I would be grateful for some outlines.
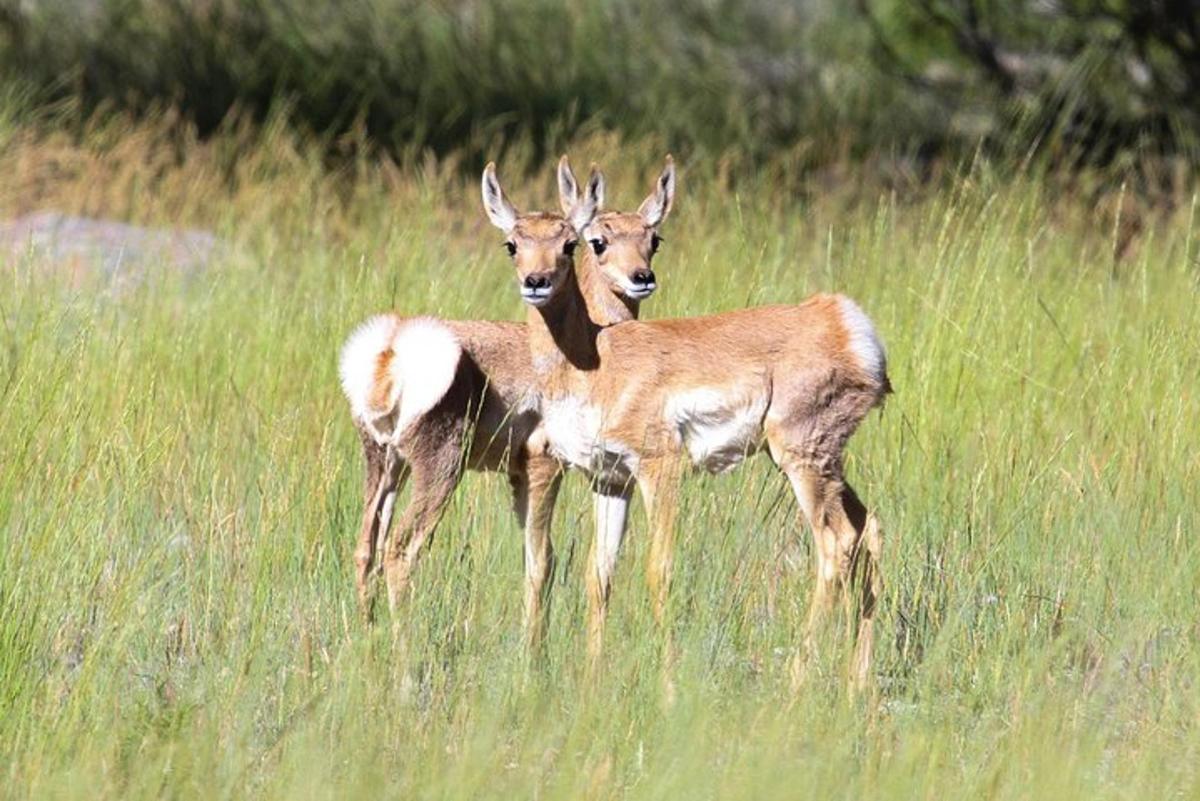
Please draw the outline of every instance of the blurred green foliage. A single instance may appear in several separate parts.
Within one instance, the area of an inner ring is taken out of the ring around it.
[[[98,0],[81,11],[78,3],[51,0],[33,5],[5,4],[0,70],[9,81],[21,81],[42,102],[70,97],[88,111],[107,105],[139,112],[175,105],[204,133],[213,131],[236,110],[262,119],[281,106],[300,127],[333,136],[364,133],[396,152],[443,152],[492,146],[520,137],[548,147],[582,130],[611,129],[633,136],[654,135],[683,146],[760,153],[880,117],[869,97],[878,92],[877,81],[827,54],[858,33],[847,21],[852,12],[761,0],[752,3],[645,0],[590,4],[537,0],[437,2],[378,0],[340,4],[282,0],[183,2],[179,0]]]
[[[626,139],[652,139],[683,153],[717,155],[756,164],[781,155],[806,167],[885,153],[920,157],[971,154],[979,145],[1020,157],[1034,146],[1058,159],[1112,162],[1127,155],[1190,152],[1200,120],[1200,6],[1191,0],[1133,3],[1114,0],[856,0],[607,0],[599,2],[544,0],[369,0],[317,4],[306,0],[0,0],[0,85],[35,108],[67,108],[80,119],[115,109],[141,115],[175,109],[204,136],[235,120],[283,116],[291,125],[326,138],[333,152],[370,140],[401,156],[494,153],[519,140],[542,156],[581,134],[611,131]]]

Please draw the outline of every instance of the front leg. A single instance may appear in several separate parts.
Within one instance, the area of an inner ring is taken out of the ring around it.
[[[524,626],[527,645],[531,651],[540,648],[544,640],[549,614],[549,594],[554,563],[554,554],[550,532],[553,512],[562,477],[562,468],[558,461],[544,454],[530,454],[525,461],[524,470],[515,472],[510,476],[514,495],[514,507],[524,530],[525,542],[525,560]]]
[[[588,650],[593,664],[600,654],[613,575],[621,543],[626,529],[631,495],[628,487],[608,485],[597,485],[593,490],[596,529],[587,572],[587,586],[589,605]]]

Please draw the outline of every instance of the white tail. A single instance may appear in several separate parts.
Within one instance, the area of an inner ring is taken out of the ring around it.
[[[852,300],[844,296],[837,296],[841,311],[842,322],[847,332],[849,350],[856,356],[860,368],[878,382],[887,384],[886,353],[873,324],[863,310]]]
[[[352,415],[363,424],[380,445],[391,442],[416,419],[436,406],[447,393],[454,379],[463,350],[454,334],[444,323],[432,318],[404,319],[390,315],[380,315],[369,319],[353,332],[342,349],[339,365],[342,387],[351,407]]]

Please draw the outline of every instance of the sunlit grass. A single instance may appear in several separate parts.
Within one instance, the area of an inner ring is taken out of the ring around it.
[[[690,479],[681,520],[671,618],[679,649],[676,704],[663,707],[659,653],[642,579],[645,522],[637,516],[618,574],[603,672],[584,673],[582,571],[591,519],[583,481],[570,479],[556,517],[557,574],[547,658],[531,667],[520,648],[521,548],[501,477],[471,475],[456,497],[419,572],[411,606],[370,631],[356,617],[350,559],[359,508],[361,457],[335,378],[335,352],[354,323],[378,309],[515,319],[522,313],[499,242],[480,215],[475,184],[434,168],[419,176],[369,164],[332,175],[282,136],[268,149],[248,149],[230,185],[218,141],[154,172],[154,139],[91,153],[13,148],[0,164],[26,181],[2,197],[9,213],[28,202],[149,222],[211,225],[228,245],[198,277],[154,269],[119,287],[60,277],[33,253],[5,258],[0,290],[0,786],[13,797],[353,797],[382,792],[407,797],[1193,797],[1200,789],[1197,509],[1200,348],[1192,206],[1151,218],[1134,247],[1114,261],[1112,220],[1028,177],[975,175],[912,202],[833,197],[797,202],[773,193],[769,180],[735,191],[685,168],[647,316],[677,315],[801,298],[815,290],[847,291],[873,316],[888,347],[895,394],[850,443],[849,476],[885,523],[885,594],[879,621],[874,693],[850,696],[838,654],[829,655],[794,694],[787,671],[810,592],[811,562],[791,497],[764,459],[729,477]],[[604,161],[617,207],[639,202],[661,154],[590,144],[575,155]],[[513,192],[521,206],[549,205],[554,187],[548,171]]]

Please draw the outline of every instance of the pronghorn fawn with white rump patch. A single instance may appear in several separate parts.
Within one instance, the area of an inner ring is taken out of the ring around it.
[[[392,607],[405,590],[417,562],[461,478],[463,468],[508,472],[516,514],[525,531],[525,618],[527,638],[533,645],[542,638],[553,557],[549,528],[563,466],[547,453],[536,407],[536,382],[524,324],[381,315],[370,319],[352,334],[341,351],[340,375],[362,443],[366,465],[364,507],[355,557],[357,589],[368,618],[373,606],[371,585],[380,550]],[[656,291],[656,279],[647,264],[592,274],[583,292],[592,318],[605,324],[636,318],[640,302]],[[556,243],[548,261],[570,266],[577,238],[561,216],[527,220],[523,228],[529,236]],[[559,162],[557,178],[563,214],[570,215],[580,196],[577,182],[565,155]],[[669,155],[652,196],[673,197],[676,174]],[[412,490],[394,537],[387,537],[396,498],[407,481]],[[637,215],[603,211],[600,217],[619,229]]]
[[[884,350],[869,319],[853,301],[840,295],[817,295],[799,305],[762,307],[692,318],[623,323],[606,327],[590,315],[583,293],[587,273],[615,268],[633,253],[636,263],[654,253],[662,210],[652,203],[642,207],[643,226],[615,234],[586,212],[603,204],[603,177],[594,169],[571,221],[590,247],[578,267],[548,256],[575,235],[564,228],[555,239],[533,239],[522,234],[527,219],[511,208],[491,164],[483,175],[483,203],[490,220],[506,234],[521,287],[538,285],[538,293],[521,291],[528,308],[527,327],[549,453],[589,474],[598,490],[601,521],[588,572],[590,606],[589,643],[593,656],[599,652],[615,561],[624,531],[631,487],[637,483],[652,525],[647,578],[657,619],[662,622],[668,596],[679,485],[687,463],[720,473],[764,448],[786,476],[814,533],[817,575],[808,624],[809,636],[858,573],[858,624],[853,677],[865,682],[870,669],[873,615],[881,588],[879,525],[843,477],[844,445],[864,418],[890,391]]]

